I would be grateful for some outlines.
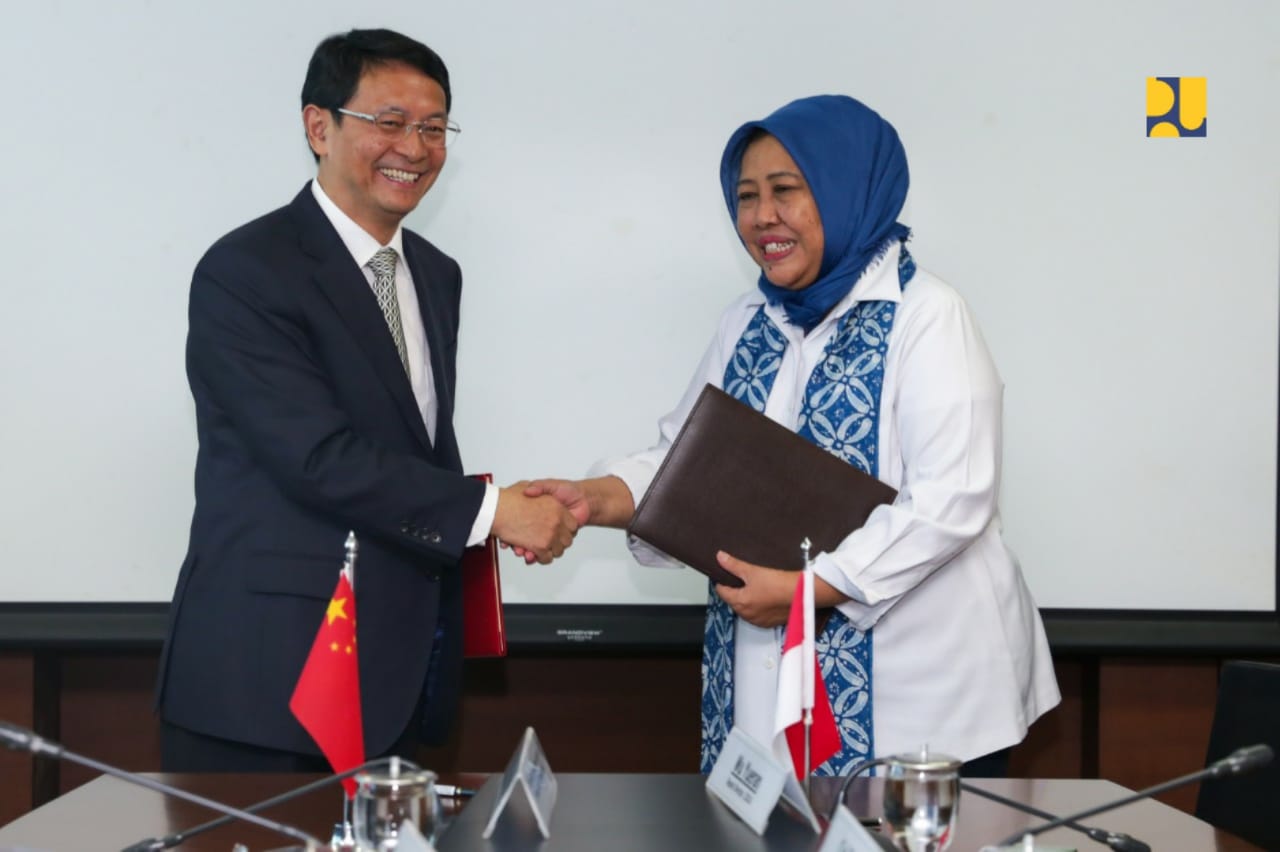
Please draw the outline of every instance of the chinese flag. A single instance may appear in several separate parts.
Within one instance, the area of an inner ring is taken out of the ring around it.
[[[364,763],[363,731],[356,646],[354,593],[346,572],[341,570],[338,582],[290,701],[290,710],[312,737],[336,772],[342,772]],[[348,778],[342,781],[349,797],[354,795],[356,787],[354,779]]]

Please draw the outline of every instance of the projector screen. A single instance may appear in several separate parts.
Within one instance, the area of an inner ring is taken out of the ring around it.
[[[406,223],[457,259],[465,272],[456,423],[469,470],[493,472],[500,483],[544,475],[579,477],[595,459],[643,448],[656,438],[656,419],[676,404],[725,306],[757,276],[724,211],[717,175],[721,149],[732,129],[801,95],[850,93],[877,109],[900,130],[913,178],[905,214],[917,263],[953,284],[973,306],[1006,384],[1003,520],[1039,605],[1071,609],[1267,612],[1276,610],[1277,379],[1280,264],[1280,5],[1271,0],[1039,4],[1003,0],[872,3],[855,0],[605,3],[582,0],[477,3],[349,2],[46,2],[12,7],[0,38],[9,85],[1,175],[10,308],[0,342],[3,562],[0,601],[99,603],[168,601],[184,551],[193,500],[194,415],[182,365],[189,275],[204,249],[227,230],[287,202],[315,172],[300,124],[298,96],[310,52],[324,35],[358,26],[390,26],[431,44],[450,66],[460,138],[438,183]],[[514,604],[684,604],[706,600],[701,574],[635,566],[618,531],[588,530],[555,566],[503,565],[505,599]],[[1204,138],[1146,138],[1147,78],[1204,77],[1207,120]]]

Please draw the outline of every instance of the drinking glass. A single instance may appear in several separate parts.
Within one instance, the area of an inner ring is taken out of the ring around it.
[[[407,770],[393,765],[390,770],[367,771],[356,775],[357,789],[353,804],[353,822],[357,849],[361,852],[381,852],[397,848],[403,822],[407,820],[430,842],[434,842],[441,820],[440,804],[435,791],[436,774],[430,770],[416,769]]]
[[[962,762],[946,755],[930,754],[926,748],[917,754],[897,755],[884,761],[886,769],[883,799],[884,820],[891,830],[894,842],[902,852],[941,852],[950,846],[959,812],[959,770]]]

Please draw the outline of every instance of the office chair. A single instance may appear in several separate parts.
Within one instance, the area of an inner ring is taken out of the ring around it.
[[[1245,661],[1226,661],[1222,666],[1218,693],[1207,752],[1206,765],[1244,746],[1265,742],[1280,754],[1280,665]],[[1280,850],[1280,762],[1274,762],[1243,776],[1201,782],[1195,812],[1197,817],[1265,849]]]

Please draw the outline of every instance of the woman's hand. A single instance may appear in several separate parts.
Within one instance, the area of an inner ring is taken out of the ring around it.
[[[537,497],[543,495],[550,495],[560,502],[575,519],[580,526],[586,526],[591,520],[591,511],[586,490],[582,482],[578,482],[560,479],[540,479],[525,484],[524,493],[526,497]]]
[[[739,589],[723,585],[716,585],[716,592],[733,610],[739,617],[756,626],[766,628],[782,626],[787,622],[793,597],[800,577],[800,572],[782,570],[756,565],[739,559],[723,551],[719,551],[716,558],[720,566],[742,579],[745,585]]]
[[[721,566],[742,579],[746,585],[741,588],[716,585],[717,594],[742,618],[755,626],[764,627],[784,626],[789,618],[791,603],[802,572],[775,569],[757,565],[740,560],[720,550],[716,558]],[[818,610],[837,606],[851,599],[819,577],[814,576],[814,594],[815,606]]]

